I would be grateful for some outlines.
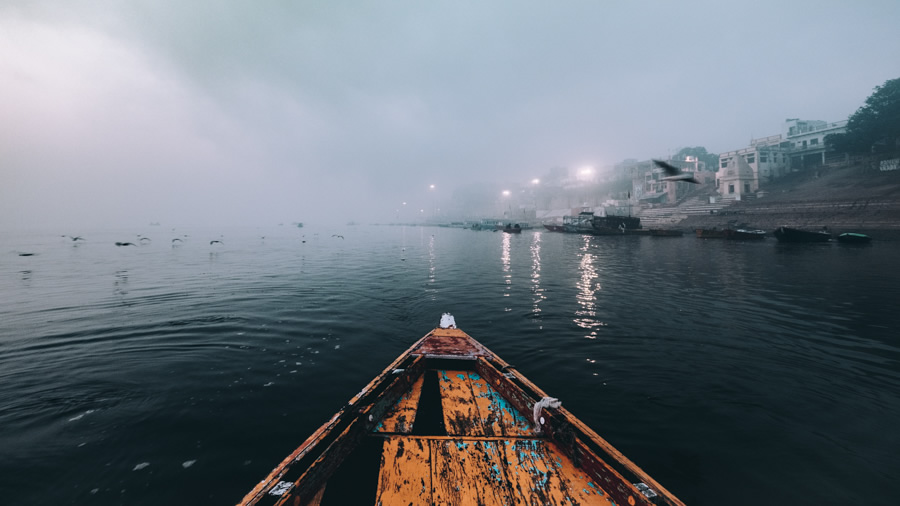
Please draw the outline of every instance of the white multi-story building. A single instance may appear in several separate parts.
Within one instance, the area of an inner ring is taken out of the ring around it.
[[[717,181],[724,175],[723,170],[736,163],[737,158],[741,158],[750,167],[757,186],[761,183],[770,182],[786,174],[789,170],[789,155],[780,134],[759,139],[752,139],[749,147],[720,154],[719,167],[717,174]],[[722,194],[721,185],[717,186]]]
[[[824,139],[826,135],[833,134],[845,133],[847,128],[847,120],[830,123],[818,120],[801,120],[793,118],[786,120],[784,128],[785,139],[790,153],[790,169],[796,171],[824,164],[826,160],[826,149]]]
[[[721,182],[726,178],[733,178],[737,175],[738,159],[746,163],[750,170],[740,167],[741,181],[731,183],[741,190],[745,190],[748,184],[752,188],[758,189],[761,184],[769,183],[791,172],[823,164],[826,160],[825,135],[846,132],[847,121],[832,123],[816,120],[801,120],[793,118],[786,120],[783,134],[752,140],[749,147],[720,154],[719,167],[716,178],[719,193],[725,196],[729,195],[729,187]],[[752,172],[752,181],[746,180]]]

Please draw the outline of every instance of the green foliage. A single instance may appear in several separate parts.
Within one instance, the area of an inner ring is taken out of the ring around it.
[[[886,81],[882,86],[877,86],[872,94],[866,99],[865,104],[856,111],[848,120],[846,138],[831,136],[831,144],[837,151],[852,152],[868,152],[891,151],[896,150],[900,136],[900,78]],[[826,144],[830,139],[826,138]]]
[[[693,156],[698,158],[698,159],[706,164],[706,169],[712,171],[718,171],[719,155],[717,154],[707,152],[705,147],[697,146],[699,147],[686,147],[681,149],[675,156],[676,159],[682,158],[686,156]]]

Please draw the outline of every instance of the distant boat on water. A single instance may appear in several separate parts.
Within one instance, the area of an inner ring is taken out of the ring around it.
[[[773,234],[779,242],[790,243],[803,243],[826,242],[830,241],[832,237],[830,233],[824,230],[820,231],[810,231],[786,227],[783,226],[776,229]]]
[[[766,232],[763,230],[758,230],[739,229],[735,230],[730,230],[728,236],[725,238],[732,240],[764,240],[766,236]]]
[[[763,230],[737,229],[724,228],[724,229],[712,228],[714,229],[695,229],[696,237],[706,239],[711,238],[733,240],[764,240],[767,233]]]
[[[838,242],[846,244],[866,244],[871,242],[871,238],[867,235],[859,233],[842,233],[837,237]]]

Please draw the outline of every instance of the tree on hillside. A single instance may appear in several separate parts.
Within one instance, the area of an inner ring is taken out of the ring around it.
[[[838,152],[872,152],[895,151],[900,140],[900,78],[886,81],[883,85],[876,87],[874,92],[866,99],[865,104],[849,117],[846,134],[833,134],[825,137],[826,145]]]
[[[712,171],[718,170],[719,155],[707,152],[706,148],[698,146],[699,147],[686,147],[681,149],[675,156],[676,159],[682,159],[686,156],[693,156],[699,158],[697,159],[706,164],[706,169]]]

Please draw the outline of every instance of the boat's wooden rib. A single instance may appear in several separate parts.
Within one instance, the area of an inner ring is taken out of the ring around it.
[[[410,390],[402,395],[397,402],[384,417],[382,421],[375,429],[376,432],[397,433],[407,433],[411,432],[416,418],[418,404],[420,399],[424,380],[424,375],[420,375],[414,382]]]
[[[296,506],[329,502],[326,485],[332,477],[338,482],[351,471],[341,471],[342,462],[368,454],[358,448],[372,448],[373,466],[371,499],[374,504],[555,504],[682,505],[679,500],[563,407],[543,409],[538,426],[530,419],[535,404],[547,394],[505,362],[462,331],[454,328],[438,328],[419,340],[353,398],[347,405],[311,436],[243,499],[243,505],[272,504]],[[635,483],[648,486],[650,492],[639,491]]]

